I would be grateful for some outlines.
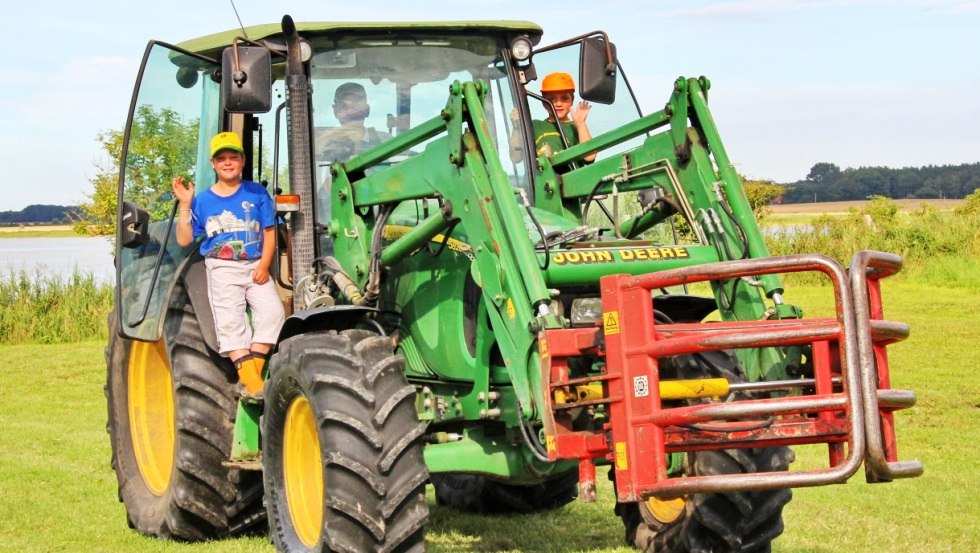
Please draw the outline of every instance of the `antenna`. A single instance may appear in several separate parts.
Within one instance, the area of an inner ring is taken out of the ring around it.
[[[229,0],[243,33],[244,37],[244,38],[248,39],[248,37],[243,24],[239,15],[237,9],[235,5],[234,0]]]

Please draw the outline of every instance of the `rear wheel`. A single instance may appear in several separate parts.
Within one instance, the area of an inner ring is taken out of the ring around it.
[[[434,487],[438,503],[459,510],[484,514],[513,513],[529,513],[558,508],[572,501],[577,497],[578,487],[578,472],[573,470],[550,480],[534,485],[512,485],[490,480],[481,476],[457,473],[433,474],[431,480]]]
[[[787,489],[750,492],[696,494],[672,500],[651,499],[645,502],[617,504],[616,511],[624,523],[627,543],[649,553],[677,553],[700,552],[729,553],[770,552],[772,540],[783,532],[782,509],[791,500],[791,491]],[[689,475],[710,475],[785,471],[794,458],[793,452],[787,447],[712,450],[688,453],[684,471]],[[725,352],[709,352],[694,356],[680,356],[662,363],[661,370],[667,377],[692,378],[723,376],[734,383],[743,379],[733,356]]]
[[[110,320],[110,341],[106,351],[107,375],[108,430],[112,447],[112,466],[117,476],[120,500],[125,504],[129,525],[143,534],[163,538],[197,541],[261,530],[264,519],[259,474],[226,468],[222,463],[229,458],[237,404],[234,381],[220,359],[205,346],[192,306],[182,295],[168,312],[165,327],[165,340],[153,343],[134,341],[116,336],[114,320]]]
[[[293,337],[283,342],[271,362],[272,375],[266,389],[266,408],[263,425],[265,440],[263,458],[266,494],[272,537],[279,552],[384,551],[422,551],[424,547],[424,528],[428,515],[424,489],[428,476],[422,456],[422,429],[414,409],[415,389],[407,383],[403,373],[404,359],[394,354],[390,339],[365,331],[346,331],[340,334],[332,332],[316,332]]]

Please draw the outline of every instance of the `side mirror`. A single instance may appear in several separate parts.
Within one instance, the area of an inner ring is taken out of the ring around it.
[[[135,204],[130,202],[123,202],[122,211],[120,221],[120,238],[122,247],[127,248],[136,248],[146,244],[149,240],[149,216],[147,212]]]
[[[271,55],[267,48],[255,46],[240,46],[236,44],[224,49],[222,56],[222,93],[226,111],[234,113],[265,113],[270,111],[272,102],[271,75]]]
[[[579,74],[580,89],[579,94],[583,100],[604,104],[612,104],[615,100],[617,63],[615,45],[609,42],[607,52],[607,41],[598,35],[582,40],[581,47]]]

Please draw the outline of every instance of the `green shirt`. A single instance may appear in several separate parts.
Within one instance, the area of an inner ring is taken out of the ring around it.
[[[558,130],[557,123],[544,120],[532,120],[532,124],[535,140],[535,151],[539,152],[543,146],[547,144],[553,153],[557,153],[565,148]],[[561,123],[563,132],[570,146],[578,145],[579,141],[578,133],[573,121],[569,121]]]

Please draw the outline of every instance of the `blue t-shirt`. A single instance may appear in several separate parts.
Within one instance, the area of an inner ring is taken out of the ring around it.
[[[261,257],[262,249],[263,229],[274,226],[275,222],[275,212],[272,200],[265,188],[258,184],[250,181],[242,181],[237,191],[229,197],[218,196],[210,189],[195,195],[192,203],[193,231],[194,238],[205,237],[200,246],[200,252],[204,257],[231,260],[256,260]]]

